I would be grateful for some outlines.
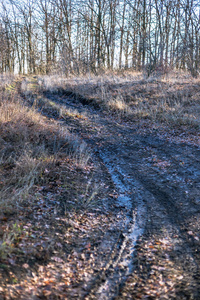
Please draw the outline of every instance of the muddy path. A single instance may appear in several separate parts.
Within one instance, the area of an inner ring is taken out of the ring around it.
[[[123,229],[114,239],[114,249],[109,260],[101,273],[97,275],[86,288],[82,298],[87,299],[200,299],[200,152],[200,146],[197,138],[195,142],[189,142],[187,135],[175,136],[167,128],[164,133],[160,131],[159,126],[155,127],[137,123],[127,123],[96,110],[89,106],[81,104],[77,99],[46,94],[46,98],[75,110],[88,117],[76,121],[68,116],[61,123],[67,123],[71,131],[81,136],[88,144],[92,151],[94,157],[99,160],[109,173],[118,193],[115,205],[116,212],[120,210],[124,212],[125,217]]]

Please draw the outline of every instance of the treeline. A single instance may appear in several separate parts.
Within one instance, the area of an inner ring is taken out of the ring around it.
[[[154,72],[165,72],[171,68],[189,70],[194,78],[198,75],[200,67],[200,4],[198,0],[81,0],[0,0],[0,72],[37,73],[49,73],[55,70],[61,70],[65,73],[96,72],[101,69],[130,68],[137,70],[144,70],[149,75]]]

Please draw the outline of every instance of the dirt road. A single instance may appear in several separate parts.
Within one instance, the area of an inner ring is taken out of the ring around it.
[[[26,106],[32,106],[45,116],[49,123],[55,123],[60,132],[68,137],[63,147],[56,143],[56,136],[50,146],[49,153],[59,153],[59,161],[45,169],[46,179],[42,178],[40,184],[34,186],[37,196],[33,202],[28,199],[16,216],[1,216],[1,222],[11,223],[2,227],[5,231],[14,230],[19,218],[21,222],[19,226],[20,232],[15,234],[15,244],[10,245],[10,255],[4,257],[0,266],[1,276],[0,299],[7,299],[106,299],[152,299],[156,300],[167,299],[200,299],[200,177],[200,142],[198,133],[185,125],[185,129],[149,121],[144,119],[128,121],[106,111],[102,111],[99,106],[95,108],[85,99],[64,90],[61,93],[41,90],[35,77],[27,81],[26,93],[22,92],[19,84],[19,92]],[[41,117],[38,113],[37,120]],[[48,134],[52,135],[52,129]]]
[[[105,272],[103,278],[99,277],[95,279],[85,294],[84,299],[145,299],[200,299],[200,254],[199,249],[200,232],[200,150],[198,139],[194,141],[188,140],[184,134],[178,136],[169,131],[161,132],[159,126],[148,127],[145,123],[137,124],[129,124],[100,113],[72,99],[62,99],[62,103],[69,107],[75,108],[81,113],[86,113],[88,121],[80,121],[76,123],[69,119],[65,120],[71,127],[72,131],[80,134],[92,148],[94,155],[98,157],[105,166],[110,174],[118,192],[118,197],[116,201],[116,208],[121,209],[125,214],[125,226],[118,241],[115,254]]]

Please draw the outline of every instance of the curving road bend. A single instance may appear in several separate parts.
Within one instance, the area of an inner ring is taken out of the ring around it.
[[[119,195],[116,201],[116,208],[123,210],[125,217],[122,232],[119,232],[118,238],[115,242],[113,253],[103,272],[96,277],[86,291],[82,299],[196,299],[200,299],[200,145],[174,138],[169,138],[171,133],[163,135],[159,132],[159,128],[152,130],[144,130],[137,124],[130,124],[122,122],[94,110],[90,107],[73,100],[74,99],[62,99],[62,104],[86,114],[87,120],[79,120],[77,124],[69,119],[65,120],[71,128],[72,131],[82,135],[91,148],[95,155],[107,169],[115,185]]]

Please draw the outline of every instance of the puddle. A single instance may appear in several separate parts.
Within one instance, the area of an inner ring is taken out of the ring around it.
[[[104,154],[101,150],[99,153],[101,158],[108,170],[119,194],[117,201],[118,207],[124,211],[126,216],[125,225],[125,232],[123,233],[124,239],[122,244],[119,249],[118,258],[114,262],[112,266],[114,270],[113,274],[107,277],[106,281],[101,285],[96,293],[97,299],[102,300],[112,299],[118,292],[117,290],[119,285],[122,284],[131,273],[134,269],[133,258],[135,250],[135,246],[138,239],[143,233],[144,231],[146,220],[146,206],[141,195],[137,192],[134,192],[144,188],[138,186],[139,184],[138,182],[133,180],[127,179],[128,175],[124,174],[120,167],[116,163],[112,163],[112,154],[104,150]],[[122,271],[120,271],[120,267]]]

